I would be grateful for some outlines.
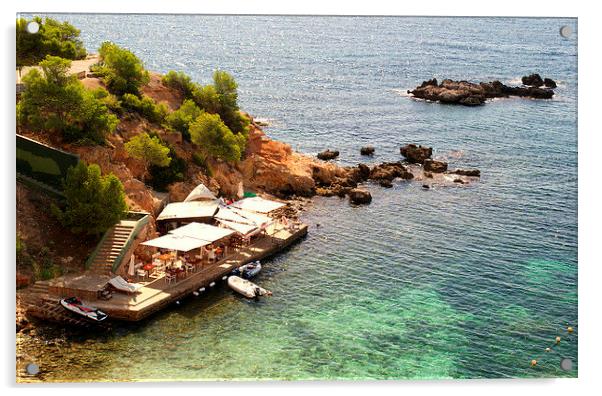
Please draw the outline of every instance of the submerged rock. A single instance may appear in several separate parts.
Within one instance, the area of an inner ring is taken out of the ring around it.
[[[480,177],[480,170],[476,169],[456,169],[447,173],[467,176]]]
[[[326,150],[317,154],[317,158],[323,160],[327,161],[330,160],[337,158],[339,155],[339,151],[332,151],[329,149]]]
[[[360,150],[361,155],[373,155],[375,151],[375,148],[371,146],[364,146],[366,147],[362,147]]]
[[[379,185],[385,188],[392,188],[393,186],[392,182],[391,181],[386,179],[383,179],[379,181]]]
[[[424,168],[425,171],[435,173],[442,173],[446,171],[448,166],[446,162],[429,159],[426,159],[423,164]]]
[[[408,162],[413,163],[418,163],[423,164],[424,160],[430,158],[432,155],[432,148],[414,144],[408,144],[400,148],[400,153],[406,158]]]
[[[372,197],[370,193],[370,192],[367,191],[362,189],[357,189],[357,188],[349,191],[349,199],[352,204],[368,204],[372,201]]]

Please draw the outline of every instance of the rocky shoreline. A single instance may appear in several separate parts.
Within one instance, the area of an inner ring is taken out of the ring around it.
[[[557,86],[556,82],[548,77],[544,79],[538,74],[531,75],[522,77],[522,82],[524,86],[520,87],[507,86],[499,81],[474,83],[466,81],[456,81],[449,79],[445,79],[439,84],[436,78],[425,81],[419,86],[412,90],[406,92],[415,98],[449,104],[457,104],[467,106],[477,106],[485,104],[487,100],[495,98],[504,98],[512,96],[536,99],[551,99],[554,95],[554,90]]]

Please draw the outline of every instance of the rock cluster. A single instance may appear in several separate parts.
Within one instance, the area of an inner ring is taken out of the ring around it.
[[[451,104],[459,104],[467,106],[476,106],[484,104],[487,99],[512,96],[525,97],[537,99],[549,99],[553,97],[554,93],[553,89],[556,85],[552,79],[547,79],[547,84],[539,75],[535,75],[523,77],[523,84],[529,86],[523,87],[513,87],[505,85],[499,81],[475,83],[464,81],[457,81],[446,79],[439,84],[436,78],[424,82],[413,90],[408,90],[408,93],[417,98]],[[548,88],[539,88],[544,85]]]
[[[535,87],[539,87],[544,86],[548,88],[553,88],[551,89],[558,87],[555,81],[549,78],[542,79],[542,78],[539,74],[535,73],[528,76],[523,76],[521,80],[523,85]]]

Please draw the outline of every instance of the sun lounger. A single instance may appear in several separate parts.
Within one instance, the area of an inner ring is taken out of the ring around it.
[[[129,283],[124,279],[120,276],[116,276],[116,277],[109,280],[109,284],[119,291],[121,291],[127,293],[136,293],[140,287],[142,287],[143,286]]]

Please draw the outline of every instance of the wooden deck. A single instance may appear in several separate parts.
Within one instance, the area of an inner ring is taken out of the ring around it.
[[[104,285],[108,279],[93,279],[93,275],[88,273],[59,281],[60,285],[54,282],[50,289],[51,294],[66,296],[65,292],[80,296],[87,303],[97,307],[106,312],[110,318],[128,321],[137,321],[147,317],[155,312],[203,287],[208,288],[210,283],[219,281],[237,267],[256,260],[260,260],[276,253],[307,234],[307,225],[303,224],[294,232],[279,228],[268,229],[268,235],[260,239],[252,245],[245,247],[215,263],[207,264],[202,268],[175,283],[167,284],[163,277],[148,283],[139,289],[138,293],[129,295],[117,292],[110,300],[97,300],[92,297],[97,289]]]

